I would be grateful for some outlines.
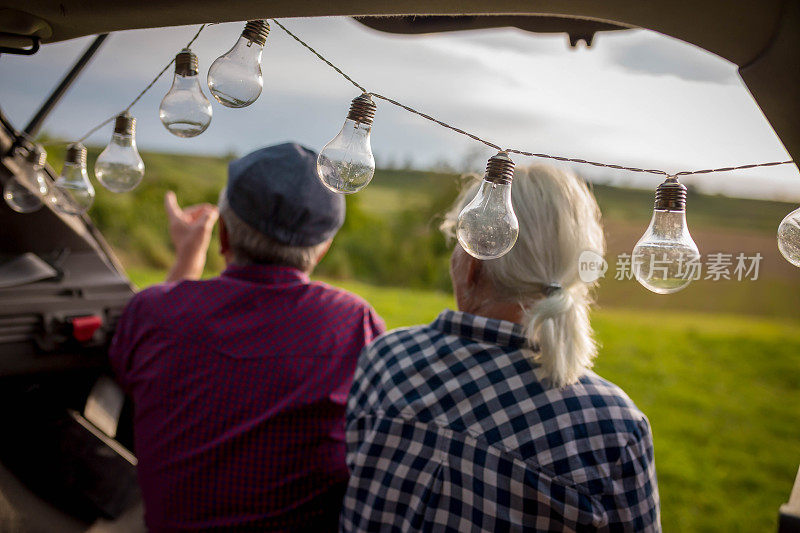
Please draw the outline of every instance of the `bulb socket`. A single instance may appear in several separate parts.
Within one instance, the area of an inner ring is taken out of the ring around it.
[[[135,128],[136,120],[133,116],[126,112],[125,112],[118,115],[115,120],[114,133],[124,135],[131,136],[135,136]]]
[[[264,46],[270,30],[270,27],[267,20],[253,20],[247,22],[241,36],[258,45]]]
[[[25,160],[33,166],[38,167],[43,167],[46,163],[47,154],[45,150],[36,144],[33,148],[28,151],[26,155]]]
[[[199,70],[199,65],[197,56],[188,48],[185,48],[175,56],[175,73],[184,76],[194,76],[198,74]]]
[[[376,110],[376,105],[369,94],[365,93],[352,100],[347,119],[360,123],[372,125]]]
[[[683,184],[679,183],[677,177],[671,175],[661,184],[656,188],[655,199],[654,209],[659,210],[681,212],[685,211],[687,193],[687,189]]]
[[[66,152],[65,162],[83,167],[85,167],[87,163],[87,149],[82,143],[73,143],[68,146]]]
[[[487,165],[484,180],[496,184],[511,184],[514,172],[514,162],[510,158],[506,152],[502,151],[489,159]]]

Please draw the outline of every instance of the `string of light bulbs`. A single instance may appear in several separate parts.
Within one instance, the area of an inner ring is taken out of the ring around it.
[[[144,176],[144,164],[136,148],[135,133],[135,119],[129,112],[176,61],[175,56],[134,98],[122,111],[108,118],[90,129],[78,139],[68,145],[62,171],[52,186],[48,186],[44,169],[46,153],[42,146],[64,143],[58,142],[39,144],[32,142],[25,157],[28,166],[22,177],[28,186],[15,179],[6,182],[3,193],[6,203],[14,210],[21,213],[30,213],[38,210],[46,203],[67,214],[78,215],[85,213],[92,206],[96,194],[87,172],[87,151],[82,142],[112,121],[116,123],[110,143],[95,162],[95,176],[100,183],[113,192],[127,192],[136,187]],[[188,50],[209,24],[202,24],[184,48]]]
[[[685,265],[698,259],[699,252],[688,231],[685,219],[686,187],[678,182],[678,176],[713,173],[790,164],[791,160],[670,173],[660,169],[641,168],[507,148],[381,94],[369,91],[276,19],[269,20],[362,92],[353,99],[342,130],[319,152],[317,168],[321,182],[333,192],[349,194],[362,190],[374,177],[375,163],[370,144],[370,134],[377,107],[372,98],[384,101],[497,150],[497,154],[489,159],[483,180],[476,194],[459,215],[456,234],[460,243],[467,252],[480,259],[498,258],[510,251],[517,239],[519,227],[511,202],[514,163],[509,153],[606,168],[667,176],[657,189],[653,220],[634,250],[633,271],[637,280],[654,293],[671,293],[684,288],[691,280],[683,274]],[[68,146],[63,172],[52,187],[48,187],[41,174],[46,155],[40,146],[34,145],[25,157],[31,166],[27,176],[28,188],[9,180],[4,191],[5,200],[18,212],[31,212],[47,201],[63,212],[77,214],[87,212],[96,194],[86,172],[86,149],[81,142],[112,121],[115,125],[111,141],[97,159],[94,173],[99,182],[114,192],[128,192],[138,185],[144,174],[144,164],[136,149],[135,120],[129,111],[174,63],[175,71],[172,86],[161,102],[159,116],[166,129],[176,136],[187,138],[202,134],[210,123],[214,111],[199,82],[199,60],[190,48],[207,25],[203,24],[187,44],[153,79],[122,112],[103,121]],[[262,92],[261,56],[270,30],[267,20],[247,21],[241,36],[230,50],[215,60],[208,71],[207,86],[214,99],[226,107],[239,108],[252,104]],[[800,213],[799,209],[787,215],[779,227],[778,240],[781,253],[794,265],[800,266]]]
[[[272,19],[277,26],[361,91],[362,95],[353,100],[348,118],[340,134],[324,148],[319,157],[318,170],[324,184],[336,192],[356,192],[367,185],[372,176],[365,177],[365,162],[373,159],[369,147],[369,132],[375,113],[375,106],[370,97],[380,99],[497,150],[497,154],[489,159],[484,176],[475,196],[462,210],[457,220],[456,235],[462,248],[476,258],[484,260],[499,258],[513,249],[520,227],[511,202],[511,188],[514,164],[507,154],[515,153],[520,155],[628,171],[667,176],[656,190],[653,216],[647,229],[635,246],[632,255],[632,270],[637,281],[650,291],[660,294],[674,293],[686,287],[692,280],[690,266],[700,260],[699,250],[688,230],[685,212],[687,188],[678,181],[678,176],[695,175],[792,164],[792,160],[669,173],[660,169],[648,169],[506,148],[383,95],[368,90],[277,20]],[[796,266],[800,266],[800,208],[785,217],[778,229],[778,245],[783,257]],[[338,155],[345,131],[361,142],[349,143],[362,149],[350,151],[360,161],[359,166],[331,165],[332,156],[323,156],[334,144]],[[359,122],[358,109],[369,105],[371,111]]]
[[[387,102],[432,122],[473,139],[491,148],[508,153],[515,153],[520,155],[595,166],[641,173],[650,173],[668,176],[673,175],[686,175],[739,170],[788,164],[795,163],[791,160],[742,165],[741,166],[689,171],[683,171],[671,174],[666,171],[658,169],[648,169],[598,162],[579,158],[560,156],[542,153],[536,153],[510,148],[504,149],[499,145],[460,128],[455,127],[432,116],[395,100],[375,92],[368,92],[363,86],[291,31],[276,19],[271,19],[275,24],[296,41],[333,69],[349,82],[364,93]]]

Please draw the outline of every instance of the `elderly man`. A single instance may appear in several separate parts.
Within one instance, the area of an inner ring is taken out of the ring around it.
[[[219,198],[221,252],[228,266],[220,277],[199,281],[217,212],[210,204],[181,210],[171,192],[166,201],[177,258],[166,283],[142,291],[132,299],[121,318],[110,351],[111,362],[123,387],[133,399],[135,444],[147,526],[151,531],[234,530],[283,531],[335,531],[343,492],[348,476],[344,456],[344,407],[360,349],[385,330],[383,322],[362,298],[308,278],[344,221],[344,199],[323,188],[316,175],[316,153],[293,143],[261,149],[230,164],[228,185]]]

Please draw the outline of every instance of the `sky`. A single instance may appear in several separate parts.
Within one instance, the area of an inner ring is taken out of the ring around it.
[[[565,35],[533,34],[510,28],[415,36],[387,34],[371,30],[348,18],[283,19],[285,25],[369,90],[388,96],[505,147],[626,165],[663,169],[670,172],[791,159],[737,74],[736,65],[689,44],[644,29],[597,34],[591,48],[570,49]],[[244,154],[259,147],[292,140],[318,150],[339,131],[357,89],[273,25],[263,56],[264,91],[258,101],[245,109],[230,109],[214,102],[212,125],[202,135],[187,140],[170,135],[158,119],[158,105],[171,84],[172,72],[166,73],[132,110],[137,119],[137,141],[141,149],[195,153]],[[78,138],[95,125],[125,108],[132,99],[195,33],[198,26],[124,31],[113,34],[49,118],[42,130],[67,141]],[[426,168],[447,165],[459,170],[479,170],[494,150],[379,100],[371,138],[377,164]],[[20,129],[92,39],[88,37],[46,45],[34,57],[0,56],[0,107]],[[710,193],[800,201],[800,176],[794,164],[777,167],[683,179]],[[199,58],[204,90],[207,67],[234,44],[244,24],[231,23],[208,26],[192,47]],[[657,186],[662,177],[568,164],[586,179],[648,188]],[[105,145],[111,135],[111,124],[90,137],[86,143]],[[533,163],[538,159],[514,155],[517,165]]]

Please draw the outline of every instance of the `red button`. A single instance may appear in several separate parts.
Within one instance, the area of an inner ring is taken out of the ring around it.
[[[73,327],[73,337],[80,342],[86,342],[92,339],[95,333],[102,325],[102,320],[100,316],[94,315],[87,316],[77,317],[70,319]]]

